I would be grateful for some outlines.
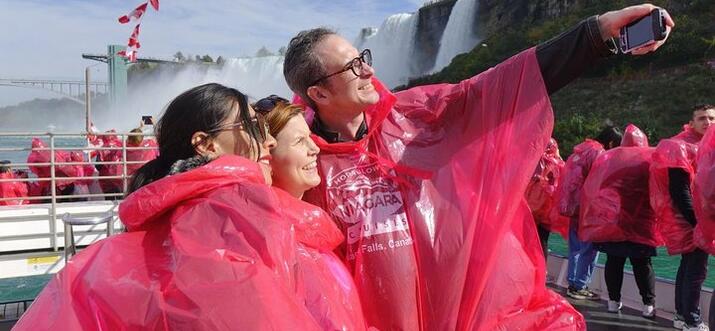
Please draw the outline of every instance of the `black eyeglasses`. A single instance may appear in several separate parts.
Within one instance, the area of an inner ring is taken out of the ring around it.
[[[316,85],[321,81],[344,72],[351,70],[354,75],[358,77],[362,74],[363,70],[363,64],[367,64],[368,66],[372,66],[372,57],[370,49],[364,49],[359,56],[351,60],[343,69],[339,71],[322,77],[314,81],[311,85]]]
[[[205,132],[211,134],[223,131],[232,130],[235,128],[239,128],[248,131],[258,132],[260,137],[259,144],[265,142],[269,133],[269,127],[267,121],[266,123],[262,115],[257,114],[256,116],[250,119],[251,128],[245,128],[244,123],[240,121],[221,127],[211,130]]]
[[[284,103],[286,104],[290,103],[288,100],[277,95],[274,94],[267,97],[261,99],[252,105],[253,109],[257,112],[264,115],[272,110],[280,103]]]

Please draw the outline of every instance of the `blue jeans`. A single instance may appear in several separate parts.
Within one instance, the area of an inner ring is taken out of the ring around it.
[[[598,252],[590,242],[583,242],[579,240],[577,233],[578,221],[577,217],[572,217],[570,222],[568,243],[569,247],[568,262],[568,281],[569,287],[579,290],[585,288],[590,284],[593,271],[595,267]]]
[[[680,265],[676,276],[675,301],[676,313],[682,316],[684,320],[688,325],[693,326],[702,322],[701,318],[699,305],[701,288],[707,274],[708,253],[696,248],[693,252],[682,254]]]

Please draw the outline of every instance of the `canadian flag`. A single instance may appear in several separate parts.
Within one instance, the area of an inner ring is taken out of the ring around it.
[[[128,14],[122,16],[118,19],[120,23],[125,24],[130,22],[133,20],[139,20],[146,11],[147,7],[147,3],[143,3],[137,7],[132,11]],[[158,2],[157,5],[155,8],[158,8]],[[153,3],[152,6],[154,7]]]
[[[142,24],[137,24],[134,29],[128,41],[127,47],[137,48],[137,49],[141,47],[139,42],[138,41],[139,34],[140,30],[140,25]]]
[[[128,14],[120,17],[118,19],[121,24],[125,24],[134,21],[138,21],[128,41],[127,48],[124,50],[117,53],[117,55],[124,57],[130,62],[136,62],[138,50],[141,46],[138,40],[140,30],[141,20],[147,9],[148,5],[151,5],[157,12],[159,9],[159,0],[148,0],[141,4]]]
[[[128,60],[126,61],[132,62],[136,62],[137,56],[137,48],[131,47],[129,47],[125,50],[117,52],[117,55],[123,57]]]

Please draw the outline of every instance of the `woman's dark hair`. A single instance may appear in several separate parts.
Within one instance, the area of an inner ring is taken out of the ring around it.
[[[215,83],[210,83],[195,87],[184,92],[171,101],[162,115],[156,126],[156,134],[159,147],[159,157],[143,165],[133,176],[126,193],[128,195],[141,187],[168,175],[171,167],[176,161],[193,157],[197,154],[191,140],[194,133],[201,131],[213,136],[217,135],[220,129],[230,116],[237,103],[239,110],[236,122],[241,121],[246,131],[252,138],[251,148],[257,148],[260,134],[252,123],[246,96],[238,90]]]
[[[612,148],[618,147],[622,139],[622,133],[616,127],[608,125],[596,136],[595,140],[602,144],[606,150]]]

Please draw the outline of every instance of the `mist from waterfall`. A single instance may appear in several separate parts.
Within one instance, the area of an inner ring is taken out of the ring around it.
[[[432,72],[438,71],[450,64],[451,60],[457,55],[467,52],[474,48],[480,40],[479,39],[473,28],[476,16],[478,10],[479,0],[458,0],[453,8],[441,40],[438,54]]]
[[[373,60],[373,68],[375,69],[377,77],[390,88],[406,83],[408,79],[418,73],[413,72],[411,64],[412,55],[414,51],[415,39],[418,15],[404,13],[389,16],[382,24],[377,32],[367,37],[360,45],[355,45],[360,49],[368,48],[372,50]]]
[[[273,94],[289,97],[292,95],[283,78],[283,56],[267,56],[261,57],[228,59],[223,66],[199,64],[186,65],[179,70],[162,70],[157,74],[148,75],[133,81],[126,102],[117,109],[95,119],[95,124],[101,129],[115,128],[130,129],[137,126],[142,115],[153,115],[156,119],[171,100],[183,92],[198,85],[214,82],[235,88],[247,95],[254,100]]]

